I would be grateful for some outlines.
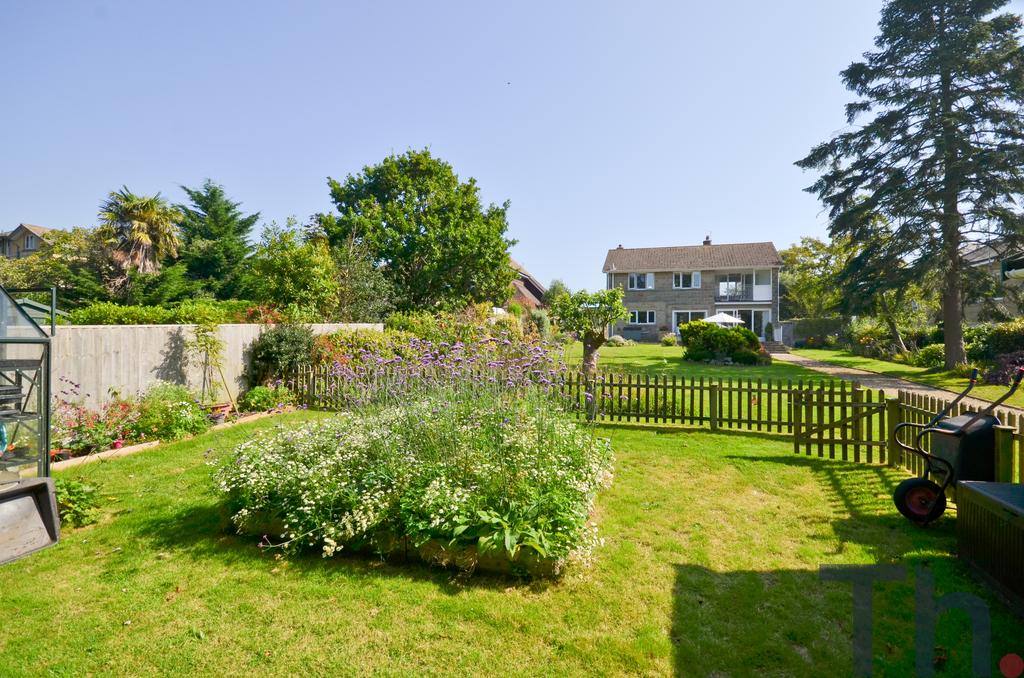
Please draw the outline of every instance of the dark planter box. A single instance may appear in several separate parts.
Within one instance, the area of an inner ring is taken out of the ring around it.
[[[968,562],[1010,599],[1020,610],[1024,609],[1024,484],[961,481],[957,493],[957,531],[959,556]]]

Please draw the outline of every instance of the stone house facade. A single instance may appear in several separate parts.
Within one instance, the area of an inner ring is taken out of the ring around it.
[[[652,248],[616,248],[608,251],[603,269],[607,288],[622,287],[625,292],[625,304],[630,312],[630,318],[609,328],[610,333],[641,341],[656,341],[664,334],[675,331],[679,325],[694,319],[702,319],[723,312],[738,317],[761,338],[765,339],[765,327],[779,320],[779,275],[783,262],[771,242],[714,245],[708,237],[702,245]]]

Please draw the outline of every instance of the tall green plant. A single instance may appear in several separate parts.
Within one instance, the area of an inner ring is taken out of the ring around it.
[[[1008,5],[1007,0],[889,0],[882,10],[875,50],[849,66],[841,75],[846,86],[859,97],[845,108],[850,128],[814,148],[796,165],[821,171],[821,177],[807,190],[816,193],[830,211],[832,237],[845,236],[858,243],[869,239],[879,216],[893,225],[892,236],[877,254],[882,262],[906,262],[907,272],[919,277],[932,270],[941,272],[946,368],[966,361],[963,337],[963,251],[965,242],[998,238],[1013,246],[1024,241],[1024,220],[1018,207],[1024,188],[1024,117],[1019,113],[1024,102],[1024,55],[1019,38],[1022,24],[1020,16],[996,12]]]

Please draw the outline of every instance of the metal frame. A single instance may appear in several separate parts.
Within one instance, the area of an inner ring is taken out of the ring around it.
[[[56,331],[56,287],[49,288],[18,288],[4,289],[13,304],[18,305],[10,293],[49,293],[51,309],[50,335],[47,334],[31,316],[23,311],[19,311],[39,333],[39,337],[0,337],[0,346],[9,345],[37,345],[43,347],[38,369],[38,377],[33,380],[24,398],[21,408],[23,414],[33,387],[35,385],[38,416],[41,421],[37,432],[38,446],[37,474],[41,477],[48,477],[50,473],[52,369],[51,354],[51,340]]]

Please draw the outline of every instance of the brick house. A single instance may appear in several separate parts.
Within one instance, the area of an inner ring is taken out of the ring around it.
[[[611,333],[642,341],[654,341],[683,323],[724,312],[742,319],[748,328],[763,339],[765,324],[779,322],[779,272],[783,263],[772,242],[725,244],[712,244],[709,236],[702,245],[652,248],[617,248],[609,250],[603,267],[608,290],[617,285],[625,290],[625,304],[630,312],[630,318],[611,327]]]

